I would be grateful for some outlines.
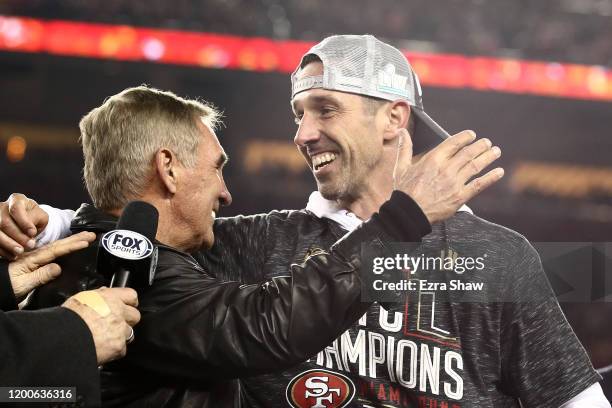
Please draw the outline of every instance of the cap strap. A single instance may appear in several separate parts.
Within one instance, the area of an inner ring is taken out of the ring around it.
[[[316,88],[323,88],[323,75],[318,75],[316,76],[312,76],[304,77],[294,82],[292,96],[294,96],[298,93],[309,89]]]

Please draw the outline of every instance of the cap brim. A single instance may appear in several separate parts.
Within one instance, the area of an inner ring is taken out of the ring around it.
[[[413,154],[419,154],[431,149],[444,140],[450,137],[450,134],[430,117],[426,112],[419,108],[412,106],[412,113],[415,114],[415,133],[412,138],[413,146]]]

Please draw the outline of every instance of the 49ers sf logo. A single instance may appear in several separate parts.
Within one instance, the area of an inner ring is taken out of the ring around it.
[[[321,369],[313,369],[300,374],[292,379],[287,388],[286,395],[288,401],[291,407],[296,408],[341,408],[349,404],[355,395],[355,386],[349,378],[341,374]]]

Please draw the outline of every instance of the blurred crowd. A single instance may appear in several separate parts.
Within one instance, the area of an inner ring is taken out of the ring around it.
[[[478,55],[500,56],[612,66],[612,0],[402,0],[163,0],[133,1],[125,0],[0,0],[0,13],[56,19],[68,19],[224,33],[285,39],[317,40],[331,33],[372,33],[413,51],[431,51]]]

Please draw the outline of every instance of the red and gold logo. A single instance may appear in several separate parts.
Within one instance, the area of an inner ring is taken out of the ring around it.
[[[293,378],[287,387],[286,394],[287,399],[291,407],[296,408],[341,408],[346,406],[353,400],[355,393],[355,387],[352,381],[348,377],[341,374],[322,369],[314,369],[302,373]]]

